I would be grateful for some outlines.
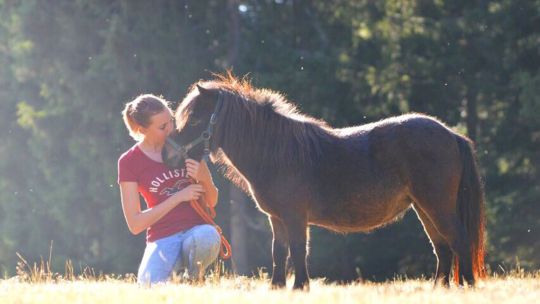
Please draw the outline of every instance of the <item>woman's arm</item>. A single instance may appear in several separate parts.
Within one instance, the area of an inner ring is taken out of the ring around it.
[[[195,179],[203,186],[204,190],[204,195],[203,197],[209,206],[213,207],[217,204],[218,198],[218,188],[214,185],[212,177],[208,167],[205,161],[198,162],[191,159],[186,159],[186,166],[189,176]]]
[[[201,185],[193,184],[177,192],[167,199],[154,207],[141,211],[139,194],[137,190],[138,186],[136,182],[121,182],[120,185],[122,206],[127,225],[131,233],[136,235],[143,231],[150,226],[155,223],[172,209],[180,203],[184,201],[188,201],[198,199],[205,191]]]

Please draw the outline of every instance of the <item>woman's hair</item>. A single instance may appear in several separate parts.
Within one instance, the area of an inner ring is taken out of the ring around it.
[[[172,112],[167,101],[161,97],[158,97],[152,94],[145,94],[139,96],[130,102],[126,103],[124,110],[122,112],[123,119],[131,137],[137,140],[141,140],[141,134],[138,132],[140,127],[146,128],[150,125],[152,116],[166,110],[172,113]]]

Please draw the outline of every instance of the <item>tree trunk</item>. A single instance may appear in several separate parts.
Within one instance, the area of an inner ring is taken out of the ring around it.
[[[235,273],[242,275],[248,274],[248,261],[247,256],[245,210],[247,202],[245,194],[231,183],[229,195],[230,199],[230,222],[232,258],[232,266]],[[240,44],[240,18],[238,8],[239,0],[230,0],[227,2],[228,20],[228,48],[226,64],[228,65],[227,68],[232,68],[236,64],[238,56]]]
[[[229,18],[228,27],[228,43],[227,62],[228,68],[232,68],[236,63],[238,56],[240,44],[240,19],[238,7],[240,2],[237,0],[229,0],[227,4],[227,9]]]
[[[233,270],[236,274],[243,275],[249,274],[248,263],[246,237],[247,239],[245,216],[246,212],[245,209],[247,202],[246,197],[243,192],[236,187],[231,182],[230,195],[230,220],[232,256],[232,264]]]
[[[470,87],[467,89],[466,104],[466,119],[467,133],[469,138],[474,142],[476,142],[477,136],[478,115],[477,110],[476,90]]]

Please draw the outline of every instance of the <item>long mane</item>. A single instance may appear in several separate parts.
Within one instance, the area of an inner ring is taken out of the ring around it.
[[[226,142],[229,149],[228,153],[256,159],[261,165],[261,170],[286,166],[293,168],[299,166],[309,166],[316,162],[322,152],[321,145],[321,139],[331,139],[332,128],[324,121],[299,112],[298,108],[287,100],[284,95],[274,90],[254,88],[246,77],[236,78],[229,72],[225,74],[215,74],[215,79],[207,81],[200,81],[192,85],[188,94],[181,104],[177,112],[177,122],[181,128],[194,105],[192,101],[199,95],[196,85],[212,90],[220,90],[224,95],[223,107],[220,112],[216,129],[216,139],[220,142]],[[225,174],[238,184],[239,174],[229,160],[221,152],[217,156],[218,163],[224,164],[227,168]],[[247,155],[244,148],[248,142],[252,146],[257,147],[257,155]],[[236,134],[231,134],[231,130],[235,130]]]

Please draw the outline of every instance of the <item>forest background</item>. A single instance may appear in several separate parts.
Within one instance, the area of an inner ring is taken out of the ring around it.
[[[364,0],[160,1],[74,1],[0,0],[0,215],[0,274],[5,277],[14,276],[19,254],[30,262],[48,258],[52,248],[52,268],[61,271],[67,259],[80,269],[87,266],[104,273],[135,273],[144,248],[144,235],[130,235],[121,210],[116,165],[118,156],[134,144],[119,116],[124,104],[143,92],[162,95],[176,106],[192,83],[232,67],[236,75],[248,74],[255,86],[274,89],[285,94],[303,112],[325,120],[336,127],[362,124],[412,111],[433,115],[475,141],[486,192],[488,252],[487,261],[491,271],[505,271],[513,268],[538,269],[540,265],[540,116],[540,1],[509,0],[491,1]],[[310,274],[334,280],[351,280],[360,276],[370,280],[384,280],[401,274],[410,277],[431,276],[436,262],[431,247],[413,211],[397,223],[368,234],[339,235],[319,228],[311,228]],[[271,232],[266,218],[247,197],[211,168],[220,191],[217,220],[233,243],[234,261],[225,265],[237,273],[247,275],[271,269]]]

